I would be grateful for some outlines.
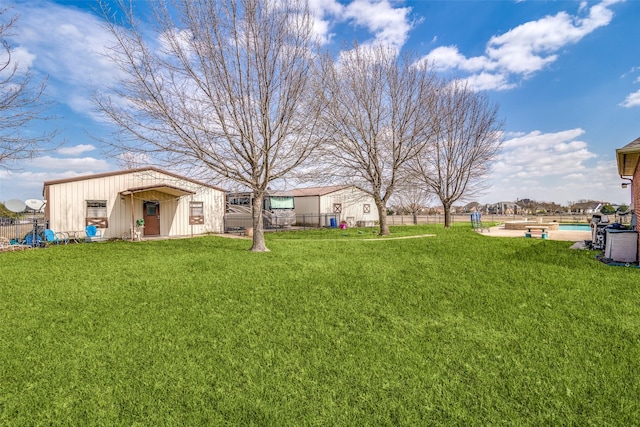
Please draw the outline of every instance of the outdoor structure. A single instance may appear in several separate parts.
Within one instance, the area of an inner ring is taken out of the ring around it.
[[[321,226],[329,226],[336,225],[344,221],[349,227],[362,226],[374,226],[379,217],[377,208],[372,196],[355,186],[345,185],[317,187],[291,190],[290,193],[294,196],[296,219],[297,226],[305,224]]]
[[[99,229],[104,239],[117,238],[133,239],[147,236],[166,237],[195,235],[209,233],[222,233],[225,204],[225,193],[223,189],[152,167],[147,167],[45,182],[43,192],[46,202],[45,215],[49,228],[57,232],[64,232],[80,237],[87,226],[94,225]]]
[[[621,178],[630,181],[627,183],[622,183],[623,186],[631,184],[631,199],[630,208],[633,217],[631,222],[635,225],[635,230],[640,233],[640,224],[637,219],[638,213],[640,206],[640,138],[637,139],[623,147],[616,150],[617,163],[618,167],[618,172]],[[640,254],[640,239],[638,239],[638,254]]]
[[[263,193],[262,206],[262,216],[264,228],[282,228],[289,227],[295,223],[296,218],[294,210],[294,197],[287,192],[281,192],[268,190]],[[225,232],[240,230],[247,230],[253,227],[253,207],[255,199],[253,192],[227,192],[226,199]]]

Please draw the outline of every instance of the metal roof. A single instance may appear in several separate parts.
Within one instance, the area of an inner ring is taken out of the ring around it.
[[[191,182],[199,185],[208,187],[222,191],[226,191],[219,187],[171,172],[154,167],[143,167],[132,169],[115,171],[97,174],[87,175],[63,179],[47,181],[44,182],[44,187],[52,185],[61,184],[92,179],[97,179],[114,176],[142,172],[152,171],[182,180]]]
[[[352,187],[348,185],[336,185],[334,186],[312,187],[308,188],[298,189],[294,189],[290,190],[291,195],[295,197],[314,196],[321,196],[347,188]]]

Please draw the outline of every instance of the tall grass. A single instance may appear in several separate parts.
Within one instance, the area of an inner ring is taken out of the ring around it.
[[[608,267],[594,260],[594,252],[569,250],[570,243],[527,239],[492,238],[476,234],[464,227],[419,226],[394,228],[392,237],[428,234],[436,236],[410,239],[378,239],[368,230],[329,230],[267,234],[269,253],[250,253],[248,241],[211,237],[163,241],[72,245],[0,255],[0,425],[468,425],[633,425],[640,417],[640,312],[639,269]]]

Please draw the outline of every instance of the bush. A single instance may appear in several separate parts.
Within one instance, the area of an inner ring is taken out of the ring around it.
[[[601,213],[607,215],[615,214],[616,210],[612,205],[608,204],[605,204],[601,209]]]

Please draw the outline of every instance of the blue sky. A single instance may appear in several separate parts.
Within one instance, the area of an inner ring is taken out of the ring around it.
[[[622,189],[615,162],[615,151],[640,136],[640,9],[640,1],[475,1],[311,0],[317,19],[316,28],[328,47],[337,49],[357,38],[361,44],[382,41],[431,61],[441,73],[465,79],[476,89],[486,91],[490,99],[498,103],[505,126],[504,147],[492,173],[488,191],[475,199],[487,203],[527,198],[564,204],[581,199],[593,199],[619,203],[630,203],[629,189]],[[108,156],[92,136],[106,136],[110,128],[93,111],[89,96],[97,87],[113,81],[116,69],[100,54],[111,41],[91,9],[95,4],[92,0],[28,1],[5,1],[19,17],[14,45],[14,56],[40,76],[48,75],[47,95],[58,104],[52,111],[58,118],[44,126],[60,129],[58,150],[19,165],[20,170],[0,171],[0,200],[41,198],[43,181],[120,169],[120,165]]]

